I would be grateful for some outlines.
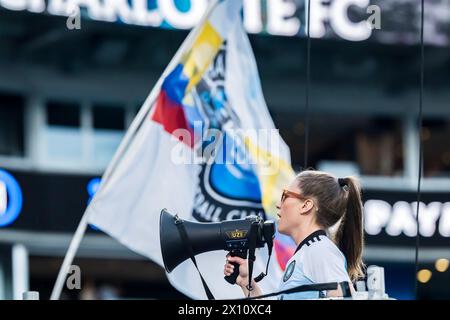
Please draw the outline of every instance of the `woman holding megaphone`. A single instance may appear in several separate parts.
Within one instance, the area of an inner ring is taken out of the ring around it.
[[[280,286],[280,291],[302,285],[333,282],[354,282],[363,275],[362,251],[363,247],[363,208],[361,198],[361,190],[358,182],[354,177],[337,178],[328,173],[317,171],[303,171],[295,179],[288,188],[284,190],[280,202],[276,205],[279,210],[278,231],[283,234],[290,236],[295,242],[297,246],[295,253],[288,262]],[[252,292],[247,290],[248,280],[247,260],[237,257],[228,256],[223,272],[227,276],[233,273],[234,267],[232,263],[239,264],[239,275],[235,283],[242,288],[245,295],[256,296],[263,294],[255,281],[252,281]],[[342,289],[325,292],[301,292],[281,295],[279,299],[307,299],[342,296]],[[337,226],[337,231],[331,233],[329,228]]]

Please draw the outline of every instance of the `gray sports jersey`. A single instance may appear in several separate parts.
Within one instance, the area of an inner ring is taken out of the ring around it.
[[[286,290],[301,285],[332,282],[350,282],[349,276],[346,269],[346,260],[343,254],[339,249],[326,235],[325,231],[320,230],[311,234],[300,243],[295,253],[288,262],[280,286],[280,290]],[[299,292],[301,293],[284,294],[279,297],[282,300],[317,299],[315,298],[325,297],[326,292]]]

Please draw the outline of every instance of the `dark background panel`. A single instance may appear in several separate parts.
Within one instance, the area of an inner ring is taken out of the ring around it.
[[[7,228],[11,230],[17,230],[61,232],[74,233],[90,198],[87,189],[88,182],[95,177],[83,175],[28,173],[11,171],[21,186],[23,194],[23,209],[17,220]],[[404,235],[392,236],[383,231],[376,236],[366,235],[366,244],[371,245],[381,245],[414,246],[416,242],[415,237],[408,237]],[[365,191],[363,195],[364,201],[371,199],[382,200],[392,204],[398,201],[414,202],[417,198],[416,194],[412,192]],[[450,247],[450,238],[440,236],[437,230],[432,237],[421,237],[420,246],[427,246]],[[444,203],[450,201],[449,193],[424,193],[421,197],[422,202],[429,203],[435,201]],[[99,232],[89,228],[88,232]]]

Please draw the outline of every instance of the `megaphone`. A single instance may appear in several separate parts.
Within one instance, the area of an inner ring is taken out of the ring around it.
[[[249,216],[245,219],[231,220],[214,223],[205,223],[186,221],[172,215],[166,209],[162,209],[160,216],[160,242],[164,266],[166,271],[170,273],[180,264],[191,257],[191,254],[196,255],[209,251],[222,250],[230,251],[230,255],[239,256],[246,259],[250,249],[249,260],[253,258],[254,262],[254,252],[255,248],[262,248],[267,243],[269,250],[269,257],[272,249],[275,230],[274,223],[271,221],[264,222],[260,216]],[[239,273],[239,268],[235,268],[235,272],[231,275],[225,278],[229,283],[234,284]]]

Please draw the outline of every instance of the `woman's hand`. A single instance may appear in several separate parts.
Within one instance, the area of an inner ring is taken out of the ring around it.
[[[236,284],[237,284],[241,287],[245,288],[248,284],[248,265],[247,260],[239,257],[233,257],[229,255],[227,255],[227,261],[225,265],[224,266],[224,272],[225,276],[229,276],[233,273],[235,266],[231,263],[237,263],[239,266],[239,274],[236,280]]]
[[[253,279],[251,285],[253,289],[250,293],[247,288],[249,283],[248,264],[248,260],[238,257],[233,257],[227,254],[227,261],[224,267],[224,272],[225,276],[230,276],[233,272],[235,267],[231,263],[235,263],[239,265],[239,274],[236,280],[236,284],[240,286],[246,297],[254,296],[253,297],[261,295],[262,293],[259,287]]]

